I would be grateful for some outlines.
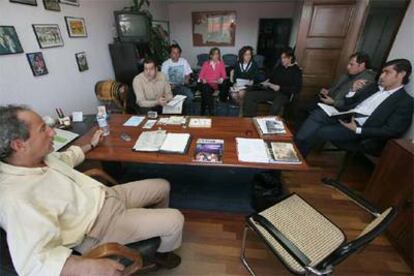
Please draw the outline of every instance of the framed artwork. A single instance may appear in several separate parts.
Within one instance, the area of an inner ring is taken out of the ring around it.
[[[26,54],[28,61],[32,70],[34,77],[48,74],[48,72],[43,56],[44,55],[40,52],[36,52],[34,53],[30,53]]]
[[[80,52],[75,54],[76,59],[79,71],[81,72],[85,71],[89,69],[86,57],[86,52]]]
[[[59,26],[56,24],[33,24],[33,29],[34,31],[40,48],[44,49],[45,48],[60,47],[64,45],[64,44],[60,31]]]
[[[66,16],[65,19],[69,36],[70,37],[87,37],[87,32],[84,18],[72,17],[70,17]]]
[[[192,12],[193,45],[196,46],[235,46],[236,21],[236,11],[209,11],[207,12]]]
[[[57,11],[61,11],[60,4],[59,6],[58,0],[43,0],[43,3],[46,10]]]
[[[0,55],[23,53],[23,49],[19,40],[18,36],[14,27],[12,26],[0,26]]]
[[[162,37],[169,43],[170,43],[170,34],[169,21],[156,20],[152,20],[152,28]]]
[[[19,3],[29,5],[37,6],[37,1],[35,0],[10,0],[10,2],[15,3]]]
[[[65,4],[77,6],[81,5],[79,3],[79,0],[59,0],[60,3]]]

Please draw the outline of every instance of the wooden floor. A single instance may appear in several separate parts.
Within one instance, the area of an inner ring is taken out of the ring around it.
[[[154,275],[248,275],[239,259],[244,219],[244,215],[207,212],[188,210],[182,210],[186,218],[182,246],[178,251],[182,258],[182,264],[177,268],[169,271],[162,270],[151,274]],[[299,194],[343,229],[348,239],[352,239],[357,236],[364,227],[371,219],[369,215],[336,191],[321,184],[320,179],[326,176],[333,176],[339,165],[341,154],[324,152],[311,155],[309,161],[313,168],[307,173],[290,172],[283,175],[287,188],[291,191]],[[414,275],[384,236],[380,236],[366,248],[337,266],[335,275]],[[252,233],[248,238],[246,255],[258,275],[289,275],[281,264],[269,253]],[[360,187],[369,178],[370,170],[369,166],[358,164],[349,169],[344,178],[344,182],[349,183],[356,188]]]

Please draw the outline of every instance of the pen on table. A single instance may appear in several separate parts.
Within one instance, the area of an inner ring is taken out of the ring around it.
[[[58,118],[62,118],[60,113],[59,112],[58,108],[55,109],[58,116]]]

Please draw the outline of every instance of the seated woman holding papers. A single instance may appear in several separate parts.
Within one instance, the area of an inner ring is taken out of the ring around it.
[[[242,107],[243,100],[246,90],[246,86],[252,85],[257,78],[259,73],[258,67],[256,63],[253,59],[253,48],[250,46],[243,46],[239,51],[239,59],[235,67],[230,73],[230,79],[233,85],[230,89],[230,93],[231,99]],[[240,108],[240,116],[242,113],[242,108]]]

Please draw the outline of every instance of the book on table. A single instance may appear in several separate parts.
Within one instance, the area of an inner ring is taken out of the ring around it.
[[[195,152],[193,160],[197,162],[216,163],[222,163],[223,154],[224,150],[224,140],[220,139],[205,139],[201,138],[197,140]]]
[[[286,134],[286,129],[284,125],[283,121],[274,116],[268,116],[266,117],[257,117],[253,118],[253,121],[257,130],[260,135],[267,135],[282,134]]]
[[[337,119],[348,119],[355,115],[358,116],[369,116],[369,114],[365,114],[360,110],[356,108],[345,111],[338,111],[335,107],[322,103],[318,103],[318,105],[329,117],[333,117]]]
[[[153,152],[175,153],[184,154],[187,152],[189,144],[190,138],[190,133],[168,133],[164,130],[157,130],[155,131],[145,131],[141,133],[136,142],[133,148],[134,151]]]
[[[292,164],[300,164],[302,163],[292,143],[288,142],[266,142],[262,139],[256,138],[236,138],[238,158],[240,162],[267,163]]]

